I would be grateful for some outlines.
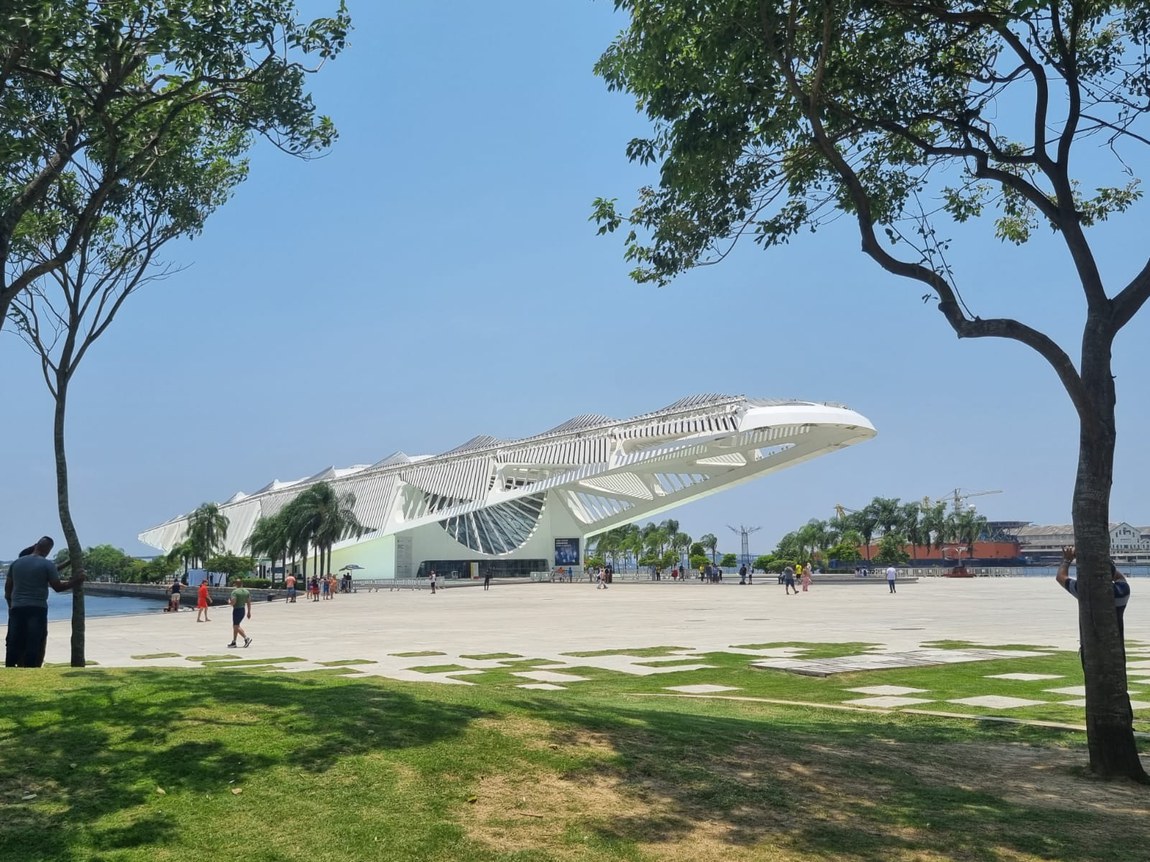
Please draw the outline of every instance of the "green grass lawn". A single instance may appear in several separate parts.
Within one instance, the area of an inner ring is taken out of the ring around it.
[[[1081,682],[1075,654],[811,678],[749,667],[747,655],[716,653],[697,659],[711,669],[636,676],[586,666],[563,671],[588,678],[557,692],[524,691],[513,672],[531,668],[530,658],[464,678],[474,686],[403,683],[358,674],[354,666],[287,674],[243,667],[7,670],[0,726],[0,861],[241,860],[256,862],[348,860],[726,860],[896,862],[916,860],[1126,860],[1144,862],[1150,842],[1150,795],[1145,788],[1098,784],[1085,776],[1082,734],[1049,728],[800,705],[841,703],[850,687],[891,684],[956,694],[986,694],[997,681],[1011,694]],[[694,681],[738,687],[731,695],[793,702],[676,697],[665,688]],[[1064,673],[1066,679],[1031,683],[985,679],[1005,671]]]

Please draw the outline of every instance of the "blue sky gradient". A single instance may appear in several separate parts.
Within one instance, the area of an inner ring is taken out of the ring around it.
[[[599,238],[588,218],[593,197],[616,196],[626,205],[651,173],[625,161],[625,143],[648,128],[627,95],[608,93],[591,66],[625,22],[608,2],[385,3],[351,0],[355,28],[347,52],[313,80],[316,103],[336,121],[342,137],[328,157],[301,163],[261,144],[252,153],[252,176],[196,240],[169,247],[167,259],[185,269],[135,296],[86,360],[73,384],[69,432],[74,517],[86,546],[105,542],[147,554],[136,533],[205,502],[335,466],[374,462],[394,451],[440,453],[482,432],[508,439],[536,433],[584,411],[626,418],[701,391],[843,402],[874,421],[877,439],[682,508],[673,514],[689,534],[716,533],[722,550],[739,550],[728,525],[760,525],[751,549],[765,552],[786,531],[880,495],[915,500],[961,488],[1004,491],[973,500],[988,518],[1068,522],[1077,451],[1077,418],[1051,369],[1021,345],[998,341],[959,342],[916,284],[896,280],[861,255],[857,236],[845,220],[769,253],[747,243],[720,266],[703,268],[662,289],[631,283],[619,238]],[[962,292],[976,314],[1016,316],[1051,333],[1076,357],[1084,302],[1065,253],[1045,234],[1023,249],[998,245],[984,224],[949,230]],[[44,533],[58,534],[51,443],[51,404],[31,351],[8,329],[0,338],[7,453],[0,535],[0,559]],[[1113,517],[1145,525],[1147,390],[1150,314],[1144,313],[1123,332],[1116,347],[1120,433]],[[1145,205],[1096,233],[1112,290],[1145,261]],[[1110,158],[1101,148],[1083,151],[1083,160]],[[303,10],[320,15],[329,4],[308,1]]]

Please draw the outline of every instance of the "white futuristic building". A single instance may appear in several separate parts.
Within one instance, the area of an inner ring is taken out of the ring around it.
[[[225,549],[239,554],[258,519],[274,515],[307,485],[326,480],[338,493],[354,493],[356,515],[368,532],[333,547],[332,569],[354,563],[363,578],[413,578],[435,570],[442,575],[507,577],[581,563],[587,537],[613,527],[654,516],[683,504],[873,437],[876,430],[865,417],[841,405],[713,395],[688,397],[657,411],[622,420],[592,414],[578,416],[538,435],[513,441],[480,435],[449,451],[433,456],[393,455],[373,465],[331,468],[308,478],[287,482],[275,481],[252,494],[238,493],[220,507],[230,521]],[[139,540],[167,552],[185,537],[187,514],[140,533]]]

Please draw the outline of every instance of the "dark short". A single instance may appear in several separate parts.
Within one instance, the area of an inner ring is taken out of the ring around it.
[[[289,598],[296,598],[296,589],[294,586],[287,589],[287,594]]]
[[[47,629],[47,608],[32,607],[9,608],[8,628],[7,629],[5,666],[10,667],[40,667],[43,663],[46,649]]]
[[[242,606],[238,607],[233,607],[232,614],[233,625],[241,625],[244,619],[246,611],[246,606]]]

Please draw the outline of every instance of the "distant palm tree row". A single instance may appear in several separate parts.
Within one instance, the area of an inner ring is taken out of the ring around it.
[[[680,562],[693,545],[699,544],[715,556],[719,539],[712,534],[703,535],[697,542],[679,528],[679,521],[667,519],[657,524],[650,522],[643,526],[631,524],[611,529],[590,538],[588,542],[589,555],[610,560],[613,567],[618,567],[620,557],[624,566],[659,565],[667,568]]]
[[[928,505],[917,502],[903,503],[897,498],[876,497],[860,510],[849,510],[839,507],[836,516],[827,520],[814,519],[781,539],[775,555],[793,559],[849,558],[848,549],[863,547],[868,559],[875,536],[880,537],[877,562],[899,562],[907,556],[903,549],[907,546],[914,548],[916,557],[919,548],[943,550],[947,544],[960,544],[966,547],[968,557],[973,555],[974,545],[987,526],[987,519],[971,508],[947,512],[945,500]]]
[[[362,536],[367,530],[359,522],[354,512],[355,496],[352,492],[337,493],[328,482],[320,482],[305,489],[276,514],[257,521],[244,546],[254,557],[271,559],[274,570],[276,561],[281,561],[286,572],[290,560],[293,570],[297,559],[303,562],[302,574],[307,577],[308,556],[316,556],[316,571],[323,574],[330,570],[332,545],[343,539]],[[215,503],[204,503],[189,516],[185,539],[169,552],[169,558],[182,560],[186,570],[192,561],[203,567],[209,558],[221,552],[226,542],[229,520]]]

